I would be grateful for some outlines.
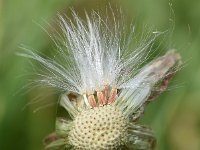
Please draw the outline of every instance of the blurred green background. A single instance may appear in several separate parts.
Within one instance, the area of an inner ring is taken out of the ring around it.
[[[29,90],[22,87],[28,83],[26,73],[31,73],[31,65],[26,59],[16,56],[15,53],[20,50],[20,44],[25,44],[46,54],[49,54],[53,44],[47,35],[35,22],[45,26],[43,19],[49,22],[56,16],[57,12],[64,12],[69,13],[69,7],[73,7],[77,11],[96,9],[103,8],[109,3],[112,5],[121,7],[125,12],[125,14],[134,20],[151,24],[161,29],[165,29],[169,27],[170,11],[169,0],[127,0],[125,1],[87,0],[0,0],[0,150],[39,150],[43,149],[42,145],[42,141],[45,136],[54,130],[54,123],[56,115],[56,102],[58,98],[58,94],[43,97],[44,101],[48,101],[51,106],[35,111],[41,105],[45,106],[42,102],[26,105],[38,95],[48,95],[48,91],[44,89],[39,89]],[[157,139],[157,150],[200,150],[200,0],[171,0],[175,18],[174,19],[175,26],[172,37],[170,38],[168,47],[176,48],[182,56],[185,63],[184,67],[173,80],[172,87],[153,102],[147,106],[142,122],[151,126],[155,132]]]

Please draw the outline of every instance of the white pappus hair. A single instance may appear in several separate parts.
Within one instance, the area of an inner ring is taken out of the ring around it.
[[[19,55],[33,59],[42,65],[43,69],[42,73],[38,73],[39,78],[36,82],[41,85],[45,85],[59,89],[66,92],[72,92],[82,96],[84,100],[84,104],[87,108],[91,105],[88,97],[90,94],[94,94],[98,91],[103,91],[106,85],[111,93],[112,89],[119,90],[114,103],[127,117],[132,114],[147,100],[151,93],[153,87],[169,73],[169,71],[176,63],[179,57],[173,50],[163,56],[156,59],[142,67],[141,66],[146,60],[149,55],[149,51],[152,47],[156,38],[161,34],[160,32],[144,33],[139,40],[135,38],[135,29],[133,25],[129,31],[129,36],[126,36],[125,31],[125,27],[121,27],[120,23],[114,17],[110,20],[114,21],[111,28],[108,24],[109,21],[101,18],[97,13],[93,12],[90,17],[86,13],[86,21],[81,20],[76,13],[72,12],[74,20],[73,20],[58,14],[58,24],[62,32],[57,32],[57,37],[52,37],[52,39],[56,45],[58,53],[56,60],[42,57],[35,52],[27,50]],[[76,116],[79,110],[73,105],[67,97],[64,97],[61,101],[61,103],[69,112],[72,116]],[[134,49],[130,49],[132,41],[135,44]]]

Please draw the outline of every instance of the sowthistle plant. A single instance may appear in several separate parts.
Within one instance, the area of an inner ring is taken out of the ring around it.
[[[73,20],[58,14],[58,24],[61,32],[56,32],[56,36],[50,35],[57,48],[57,59],[43,58],[35,52],[27,50],[19,55],[36,60],[42,66],[42,70],[37,74],[39,78],[35,82],[40,85],[44,85],[56,88],[63,92],[59,103],[69,114],[71,118],[57,118],[56,123],[56,132],[48,136],[45,140],[46,144],[46,149],[69,149],[92,150],[145,149],[152,150],[155,146],[155,138],[150,128],[139,124],[137,122],[144,110],[144,106],[166,89],[170,80],[176,72],[180,62],[180,56],[174,50],[170,50],[164,55],[154,59],[149,63],[145,63],[151,54],[155,39],[162,33],[158,32],[153,32],[143,35],[139,40],[135,38],[135,29],[133,26],[127,37],[125,29],[115,17],[103,20],[98,13],[94,12],[89,16],[86,12],[86,21],[84,21],[73,11]],[[114,20],[112,27],[108,25],[109,20]],[[134,49],[130,49],[132,41],[135,45]],[[155,88],[160,90],[155,91]]]

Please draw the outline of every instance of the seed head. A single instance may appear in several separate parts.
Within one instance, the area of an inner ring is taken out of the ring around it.
[[[155,88],[163,90],[166,89],[168,83],[177,70],[180,60],[180,56],[173,50],[168,51],[166,54],[153,60],[149,63],[145,63],[150,53],[156,38],[161,34],[160,32],[142,33],[142,38],[136,41],[135,34],[135,28],[131,27],[130,36],[126,36],[124,26],[120,27],[120,23],[113,17],[113,26],[109,27],[108,18],[104,21],[98,13],[93,12],[90,17],[86,13],[86,22],[79,18],[75,12],[72,12],[74,20],[72,21],[58,14],[58,24],[61,30],[61,34],[56,30],[57,36],[50,35],[57,47],[57,59],[52,59],[44,58],[32,51],[27,50],[21,55],[36,60],[42,66],[42,70],[38,73],[39,79],[35,82],[42,85],[46,85],[64,91],[59,102],[59,104],[67,110],[72,120],[66,118],[58,119],[56,123],[56,137],[45,148],[68,148],[84,150],[110,150],[119,149],[125,147],[131,149],[153,149],[155,139],[150,129],[136,124],[136,122],[143,112],[145,104],[151,99],[160,94],[161,92],[154,93]],[[130,51],[130,45],[135,45]]]

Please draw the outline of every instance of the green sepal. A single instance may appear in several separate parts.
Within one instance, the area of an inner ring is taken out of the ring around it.
[[[68,143],[67,139],[61,138],[59,139],[58,139],[54,141],[53,141],[49,144],[46,146],[45,145],[45,149],[50,150],[63,150],[71,148],[71,147]]]
[[[70,130],[72,126],[72,121],[67,120],[63,118],[57,118],[56,121],[56,134],[62,137],[67,137]]]
[[[127,149],[132,150],[154,150],[156,144],[156,140],[151,129],[149,127],[137,124],[131,123],[130,124],[128,130],[128,137],[127,141],[125,145],[126,145]]]

